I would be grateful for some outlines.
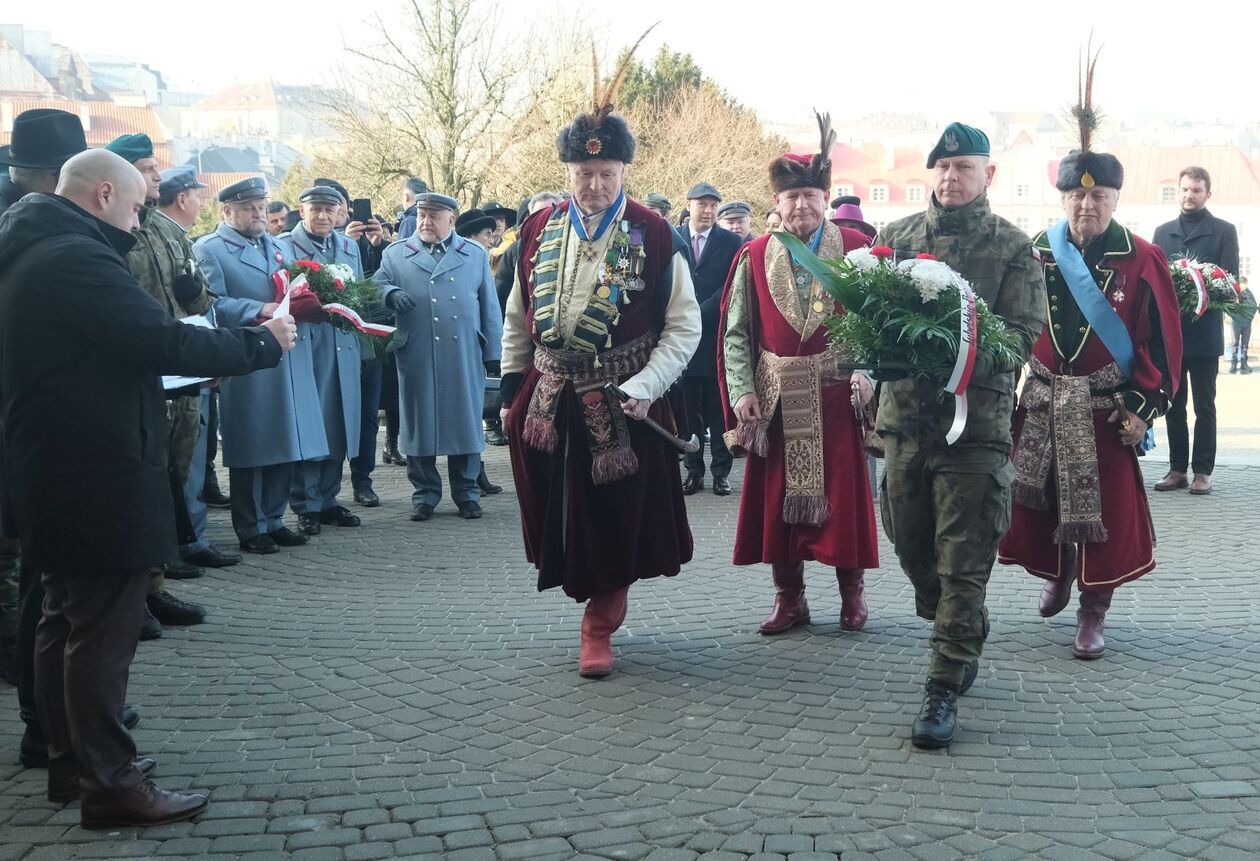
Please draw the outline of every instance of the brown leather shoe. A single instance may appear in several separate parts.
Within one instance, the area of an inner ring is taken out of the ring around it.
[[[70,771],[64,771],[54,766],[49,769],[47,796],[48,800],[55,803],[67,803],[77,800],[80,795],[79,774],[78,770]],[[146,778],[156,771],[157,761],[150,757],[140,757],[132,763]]]
[[[806,601],[803,574],[803,563],[772,565],[772,573],[776,594],[772,610],[765,620],[759,625],[759,632],[764,635],[772,635],[785,632],[797,626],[810,623],[810,611]]]
[[[96,793],[84,798],[81,809],[81,826],[85,829],[101,829],[121,827],[144,827],[171,823],[189,819],[203,811],[208,806],[208,798],[200,794],[187,794],[162,790],[146,779],[138,786],[129,790]]]
[[[1154,485],[1154,491],[1169,491],[1188,488],[1189,484],[1186,473],[1170,470],[1165,476]]]
[[[1193,495],[1209,495],[1212,491],[1212,475],[1196,473],[1193,480],[1189,486],[1189,493]]]

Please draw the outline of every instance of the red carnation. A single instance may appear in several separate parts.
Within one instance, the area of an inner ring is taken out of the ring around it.
[[[875,257],[881,259],[888,259],[893,257],[894,253],[893,249],[884,245],[873,246],[870,253]]]
[[[932,260],[934,261],[938,259],[933,255],[929,253],[921,253],[916,255],[916,259],[925,260]]]
[[[1227,278],[1227,274],[1221,267],[1216,267],[1212,273],[1212,278],[1219,280]]]
[[[335,286],[339,292],[344,292],[345,288],[344,284],[342,279],[334,279]]]
[[[300,260],[302,261],[297,261],[296,266],[307,269],[312,272],[318,272],[323,268],[318,262],[306,260]]]

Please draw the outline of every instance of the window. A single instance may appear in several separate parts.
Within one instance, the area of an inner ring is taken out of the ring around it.
[[[1165,185],[1161,189],[1161,203],[1172,203],[1176,202],[1176,194],[1177,190],[1175,186]]]
[[[836,197],[853,195],[853,185],[848,183],[843,183],[835,185],[835,195]]]
[[[907,202],[923,202],[925,199],[925,187],[920,184],[912,184],[907,186],[906,195]]]
[[[1031,187],[1027,184],[1017,184],[1015,191],[1015,197],[1018,199],[1028,199],[1031,195]]]
[[[1252,258],[1248,256],[1239,258],[1239,271],[1238,273],[1240,277],[1244,276],[1250,279],[1250,275],[1252,267]]]
[[[870,203],[888,203],[888,186],[885,184],[878,185],[872,185],[870,191]]]
[[[878,231],[876,232],[881,234],[885,227],[887,222],[880,220],[876,220],[871,224]]]
[[[1018,228],[1025,233],[1029,232],[1031,224],[1029,217],[1017,217],[1014,222]]]

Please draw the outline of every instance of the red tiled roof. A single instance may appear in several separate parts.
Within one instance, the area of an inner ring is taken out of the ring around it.
[[[277,100],[275,86],[270,82],[249,82],[233,86],[207,97],[194,105],[193,109],[198,111],[215,110],[247,110],[275,109]]]
[[[105,101],[85,101],[81,102],[58,99],[19,99],[4,99],[12,105],[14,115],[34,108],[57,109],[80,115],[85,108],[89,119],[86,135],[90,146],[102,146],[121,134],[136,133],[147,133],[156,145],[169,143],[171,137],[152,108],[125,106]],[[10,130],[0,130],[0,143],[9,143]]]

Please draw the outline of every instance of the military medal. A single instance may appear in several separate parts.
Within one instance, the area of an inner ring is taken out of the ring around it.
[[[824,303],[820,300],[815,300],[813,303],[812,308],[815,313],[822,313],[825,309]]]
[[[602,286],[598,289],[597,294],[599,298],[607,300],[611,295],[611,289],[607,286]]]

